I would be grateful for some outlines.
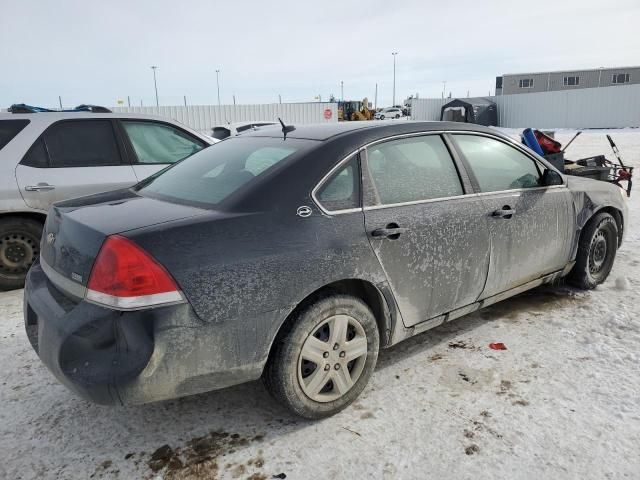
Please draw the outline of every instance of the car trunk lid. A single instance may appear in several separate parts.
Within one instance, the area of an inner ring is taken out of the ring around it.
[[[174,204],[154,199],[139,196],[129,190],[97,195],[69,201],[54,205],[49,212],[43,233],[40,261],[49,279],[58,287],[74,297],[83,297],[94,261],[104,241],[107,236],[135,229],[206,214],[206,210],[188,206]]]

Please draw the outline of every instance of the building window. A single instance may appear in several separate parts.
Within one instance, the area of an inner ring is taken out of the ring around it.
[[[612,77],[612,83],[615,84],[620,84],[629,83],[630,81],[630,74],[626,73],[622,73],[618,74],[613,74]]]
[[[519,88],[533,88],[534,84],[534,82],[533,78],[529,78],[525,79],[520,79],[519,82]]]
[[[566,86],[579,86],[580,84],[580,77],[578,76],[565,76],[563,80],[563,85]]]

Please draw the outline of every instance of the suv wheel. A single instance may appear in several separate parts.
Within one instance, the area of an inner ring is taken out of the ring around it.
[[[309,419],[318,419],[335,414],[353,402],[363,390],[371,377],[377,361],[379,345],[379,335],[376,321],[369,307],[359,299],[346,295],[334,295],[320,299],[294,315],[284,332],[278,335],[263,375],[264,383],[271,394],[296,414]]]
[[[600,213],[593,218],[584,229],[580,238],[575,265],[570,274],[571,283],[582,289],[592,289],[605,281],[612,269],[617,250],[618,240],[618,229],[614,218],[609,213]]]
[[[0,290],[8,290],[22,287],[28,270],[38,257],[40,248],[40,238],[42,234],[42,224],[35,220],[27,218],[0,218]]]

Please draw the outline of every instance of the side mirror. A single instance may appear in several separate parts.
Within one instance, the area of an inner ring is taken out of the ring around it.
[[[546,169],[543,174],[541,180],[542,186],[546,186],[563,185],[564,183],[562,176],[556,171],[550,169]]]

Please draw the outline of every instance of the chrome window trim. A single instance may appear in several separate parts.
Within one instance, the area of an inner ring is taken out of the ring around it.
[[[316,205],[324,214],[329,215],[344,214],[358,212],[362,212],[362,207],[351,208],[349,209],[329,210],[324,207],[317,197],[317,192],[329,179],[334,173],[347,163],[363,149],[359,148],[345,156],[340,162],[339,162],[325,175],[321,179],[312,190],[311,195],[312,199]]]
[[[467,194],[423,200],[381,205],[375,205],[362,207],[364,211],[375,210],[387,208],[407,206],[446,201],[453,201],[461,199],[466,199],[478,197],[482,197],[497,194],[510,194],[519,195],[524,192],[544,190],[557,189],[562,188],[566,189],[565,185],[554,185],[552,186],[544,187],[521,188],[517,189]]]
[[[336,171],[349,161],[353,156],[374,145],[398,139],[417,136],[438,135],[448,134],[453,136],[458,134],[482,136],[496,140],[511,146],[529,158],[541,167],[546,168],[550,167],[542,163],[514,140],[507,136],[496,135],[492,133],[461,130],[431,130],[393,135],[372,141],[358,148],[347,155],[341,160],[326,174],[322,178],[312,190],[311,195],[313,201],[322,213],[329,216],[374,210],[384,208],[412,205],[464,198],[478,197],[496,194],[512,193],[527,191],[546,190],[562,188],[567,188],[567,181],[564,175],[552,166],[554,170],[561,174],[563,181],[562,185],[545,186],[488,192],[470,193],[449,197],[445,197],[384,205],[363,206],[356,208],[336,210],[329,210],[325,209],[315,194],[331,176]]]

